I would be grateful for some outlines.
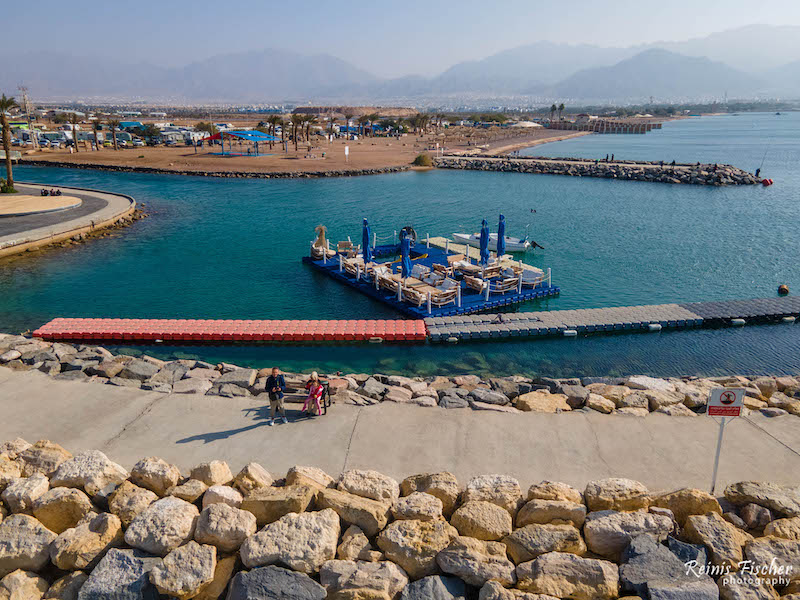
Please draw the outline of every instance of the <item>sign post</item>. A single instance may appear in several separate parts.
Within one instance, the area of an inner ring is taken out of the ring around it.
[[[711,494],[714,494],[717,479],[718,469],[725,426],[731,419],[740,416],[743,405],[745,390],[741,388],[729,389],[723,388],[719,388],[711,391],[707,408],[707,415],[713,417],[721,417],[713,470],[711,489]]]
[[[344,150],[345,156],[345,161],[348,162],[349,162],[349,146],[345,146]]]

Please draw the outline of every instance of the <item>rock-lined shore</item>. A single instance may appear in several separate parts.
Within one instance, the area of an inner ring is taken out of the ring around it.
[[[322,374],[328,380],[333,401],[362,406],[390,402],[448,409],[468,409],[509,413],[530,412],[556,413],[591,410],[602,413],[646,417],[651,411],[676,416],[694,417],[704,413],[711,388],[723,386],[744,387],[746,411],[760,411],[769,417],[800,416],[800,377],[744,376],[663,378],[645,376],[561,378],[515,376],[483,378],[472,374],[451,376],[407,377],[395,374]],[[0,334],[0,365],[17,370],[38,370],[58,379],[129,387],[165,393],[187,393],[235,397],[263,396],[271,365],[261,369],[247,368],[225,363],[214,364],[192,359],[165,361],[143,354],[137,357],[113,353],[103,347],[47,341],[23,336]],[[309,374],[285,374],[289,391],[288,401],[302,402],[304,386]]]
[[[251,171],[213,171],[133,166],[110,165],[97,163],[77,163],[62,161],[40,160],[27,158],[23,158],[19,162],[24,165],[106,171],[198,176],[224,178],[294,179],[301,178],[317,178],[342,177],[384,174],[408,171],[411,167],[405,166],[400,166],[377,168],[310,171],[263,172]]]
[[[760,179],[741,169],[729,165],[693,164],[680,164],[673,166],[654,161],[594,161],[578,158],[549,158],[545,157],[501,158],[490,156],[476,156],[466,157],[445,156],[434,158],[434,165],[440,168],[560,175],[681,184],[722,186],[727,185],[754,185],[760,183]]]
[[[74,454],[51,440],[29,443],[19,438],[0,444],[0,598],[32,600],[153,600],[157,598],[249,600],[609,600],[614,599],[731,600],[800,599],[800,489],[749,481],[730,484],[719,499],[697,488],[658,492],[627,478],[591,480],[582,491],[557,481],[540,481],[524,492],[511,474],[485,474],[462,484],[449,472],[419,473],[399,481],[373,470],[346,470],[336,479],[314,466],[295,466],[280,476],[251,461],[235,476],[225,461],[215,460],[194,466],[187,474],[158,457],[144,457],[128,469],[96,450]],[[754,569],[771,568],[771,572],[754,575]]]

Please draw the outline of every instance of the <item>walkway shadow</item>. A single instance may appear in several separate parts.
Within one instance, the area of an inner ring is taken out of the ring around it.
[[[206,444],[217,441],[230,438],[236,435],[262,427],[268,426],[270,415],[270,406],[269,404],[259,407],[249,407],[241,410],[247,416],[253,418],[256,422],[251,425],[239,428],[198,434],[177,440],[176,444],[184,444],[197,441],[200,441]],[[299,407],[296,409],[286,409],[286,415],[289,422],[287,425],[312,420],[314,417],[305,413]],[[285,427],[278,416],[275,421],[275,427]]]

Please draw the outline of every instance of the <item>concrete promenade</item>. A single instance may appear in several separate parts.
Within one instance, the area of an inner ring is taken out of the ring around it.
[[[652,489],[709,487],[718,427],[710,416],[678,417],[652,413],[644,418],[582,411],[560,414],[525,413],[509,414],[461,409],[424,408],[387,402],[374,406],[333,405],[326,416],[300,419],[297,404],[289,404],[290,424],[267,427],[268,403],[262,398],[236,398],[158,393],[98,384],[58,381],[38,372],[17,372],[0,367],[0,440],[22,437],[31,442],[46,437],[74,452],[98,448],[128,468],[141,457],[156,455],[180,466],[183,471],[200,462],[216,458],[227,460],[234,470],[255,459],[278,477],[294,464],[316,465],[334,476],[346,468],[372,468],[398,478],[424,471],[451,470],[463,484],[471,476],[484,473],[506,473],[517,477],[524,488],[542,479],[560,480],[582,488],[591,479],[618,476],[640,480]],[[717,492],[730,482],[753,479],[796,485],[796,475],[800,470],[800,430],[794,415],[769,419],[758,413],[735,420],[727,426]]]
[[[0,219],[0,257],[64,240],[77,234],[84,233],[110,225],[122,217],[132,213],[136,205],[134,199],[128,196],[98,191],[56,186],[61,190],[82,201],[80,206],[54,212],[9,217]],[[37,196],[42,188],[49,189],[54,186],[17,183],[16,187],[21,193]]]

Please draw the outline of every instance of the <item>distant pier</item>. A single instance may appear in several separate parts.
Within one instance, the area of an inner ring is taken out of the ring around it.
[[[658,161],[610,161],[579,158],[523,157],[501,157],[484,155],[462,156],[446,155],[434,158],[434,163],[437,168],[559,175],[680,184],[721,186],[728,185],[753,185],[761,183],[761,179],[746,171],[730,165],[723,165],[688,163],[670,163]]]

